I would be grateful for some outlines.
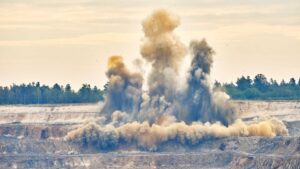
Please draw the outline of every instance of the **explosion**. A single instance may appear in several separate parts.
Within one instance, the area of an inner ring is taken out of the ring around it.
[[[187,48],[173,32],[179,26],[180,22],[178,17],[163,9],[155,11],[143,21],[144,40],[140,52],[145,62],[151,65],[151,70],[147,77],[147,82],[148,90],[143,92],[142,88],[145,80],[142,73],[130,71],[126,66],[121,56],[111,56],[108,62],[108,70],[106,74],[109,80],[108,90],[104,105],[100,113],[104,119],[99,122],[90,122],[81,127],[70,132],[65,138],[70,141],[78,142],[84,145],[91,145],[103,149],[117,148],[123,144],[135,144],[139,147],[149,150],[156,150],[163,143],[170,141],[191,145],[199,143],[204,138],[218,138],[232,136],[266,136],[271,137],[281,135],[287,135],[287,130],[285,125],[280,121],[274,118],[265,119],[255,123],[247,124],[237,117],[234,107],[230,104],[228,95],[220,91],[214,91],[209,79],[211,67],[212,67],[214,50],[208,45],[205,39],[200,41],[194,39]],[[189,70],[187,70],[185,80],[185,87],[178,87],[178,81],[182,81],[179,76],[179,71],[183,60],[189,52],[191,56],[191,61]]]

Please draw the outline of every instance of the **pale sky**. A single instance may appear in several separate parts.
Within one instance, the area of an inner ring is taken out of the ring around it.
[[[141,21],[155,9],[165,8],[178,15],[181,19],[181,25],[174,31],[187,46],[192,39],[200,39],[205,38],[215,51],[212,78],[222,82],[235,82],[237,78],[244,74],[252,76],[261,73],[279,80],[294,77],[298,79],[300,75],[300,0],[294,0],[235,0],[153,0],[149,1],[135,0],[41,0],[0,0],[0,86],[38,81],[44,84],[51,85],[55,83],[64,84],[70,83],[74,89],[79,88],[83,82],[102,87],[107,80],[105,74],[107,58],[112,55],[121,55],[129,62],[136,58],[140,58],[139,49],[143,35]]]

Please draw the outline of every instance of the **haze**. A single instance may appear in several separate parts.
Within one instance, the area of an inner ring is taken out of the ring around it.
[[[245,75],[253,76],[259,73],[263,73],[268,77],[272,77],[280,81],[283,78],[288,79],[292,77],[299,78],[300,66],[300,1],[268,1],[264,0],[250,1],[193,1],[168,0],[164,1],[142,1],[138,0],[126,1],[111,1],[107,0],[95,1],[72,0],[66,1],[51,0],[46,1],[30,0],[26,1],[8,0],[1,0],[0,5],[0,85],[10,85],[14,83],[26,83],[34,81],[39,81],[44,84],[65,84],[70,83],[75,88],[79,88],[83,82],[102,87],[107,82],[105,71],[107,67],[107,58],[112,55],[122,55],[128,61],[141,57],[139,52],[143,35],[141,22],[153,9],[165,8],[177,14],[181,19],[181,25],[175,32],[185,44],[189,44],[189,40],[206,38],[207,42],[216,50],[212,72],[213,79],[223,82],[235,81],[238,76]]]

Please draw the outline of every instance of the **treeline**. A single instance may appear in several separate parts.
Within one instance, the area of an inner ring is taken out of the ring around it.
[[[101,90],[95,86],[93,88],[88,84],[83,84],[81,88],[77,91],[73,90],[69,84],[65,86],[57,84],[55,84],[51,87],[46,85],[42,85],[38,82],[34,83],[33,83],[16,85],[16,83],[8,87],[0,87],[0,104],[46,104],[69,103],[91,103],[101,101],[104,99],[104,95],[107,89],[108,84],[105,85],[103,90]],[[268,80],[266,76],[262,74],[258,74],[252,79],[248,76],[243,76],[237,79],[236,83],[228,83],[222,84],[216,81],[213,87],[218,90],[223,90],[230,95],[232,99],[238,99],[245,100],[243,99],[254,100],[300,100],[300,77],[296,82],[296,78],[290,78],[290,80],[286,82],[283,80],[279,83],[273,79]]]
[[[219,82],[215,82],[215,88],[221,88],[227,92],[231,97],[232,99],[236,99],[263,100],[300,100],[300,77],[297,82],[295,78],[291,78],[287,82],[283,80],[279,83],[273,79],[268,80],[266,76],[262,74],[258,74],[252,80],[248,75],[247,77],[243,76],[237,79],[236,83],[229,83],[231,84],[226,83],[221,85]]]
[[[55,84],[51,87],[45,85],[41,85],[39,82],[33,83],[17,85],[15,84],[9,87],[0,87],[0,104],[43,104],[66,103],[88,103],[95,102],[103,100],[103,91],[96,87],[97,86],[92,87],[88,84],[83,84],[81,88],[77,91],[74,91],[68,83],[66,86]]]

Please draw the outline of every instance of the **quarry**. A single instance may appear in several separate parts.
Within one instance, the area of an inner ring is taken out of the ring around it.
[[[68,132],[85,124],[86,122],[99,117],[99,109],[102,103],[94,104],[44,105],[14,105],[0,106],[0,155],[0,168],[92,168],[186,168],[299,168],[300,164],[300,102],[294,101],[232,101],[239,113],[241,118],[248,124],[260,116],[270,116],[282,119],[288,130],[288,136],[263,137],[259,136],[241,137],[232,136],[221,138],[206,138],[194,145],[177,144],[173,142],[162,143],[156,151],[149,151],[137,148],[136,144],[123,145],[116,150],[107,150],[95,149],[92,144],[82,145],[67,141],[64,138]]]
[[[149,168],[198,168],[270,168],[295,169],[300,167],[300,101],[269,101],[232,100],[222,88],[217,88],[212,84],[211,77],[214,50],[205,39],[199,40],[193,40],[187,45],[181,42],[174,31],[180,24],[179,17],[163,9],[158,9],[143,20],[142,27],[144,35],[140,49],[141,58],[135,60],[135,68],[128,66],[124,57],[117,55],[109,57],[106,70],[107,86],[104,96],[104,100],[98,103],[82,104],[0,105],[0,168],[20,168],[24,169],[59,168],[87,168],[91,169],[108,168],[134,168],[138,169]]]

